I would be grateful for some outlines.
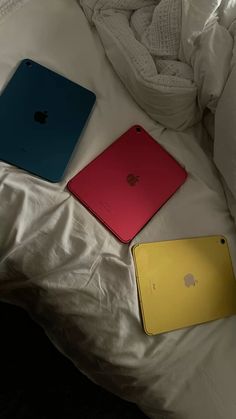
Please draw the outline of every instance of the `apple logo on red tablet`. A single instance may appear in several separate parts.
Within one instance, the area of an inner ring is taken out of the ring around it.
[[[47,121],[48,116],[48,112],[46,111],[36,111],[34,115],[34,120],[39,123],[41,124],[45,124]]]
[[[131,186],[135,186],[139,181],[139,176],[132,174],[128,174],[126,179],[129,185]]]

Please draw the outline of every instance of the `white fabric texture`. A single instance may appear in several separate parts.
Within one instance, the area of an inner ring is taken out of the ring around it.
[[[90,22],[95,25],[103,43],[107,56],[120,78],[137,102],[153,119],[167,127],[174,129],[183,129],[194,124],[200,119],[203,110],[207,107],[214,112],[216,104],[224,86],[228,74],[232,51],[233,41],[232,37],[226,26],[230,25],[235,5],[233,1],[217,0],[206,1],[202,0],[125,0],[79,0]]]
[[[235,118],[236,102],[235,90],[236,88],[236,67],[234,66],[228,79],[225,88],[221,97],[219,100],[215,117],[215,127],[214,150],[214,159],[228,186],[236,201],[236,122]]]
[[[5,17],[14,10],[18,8],[24,4],[24,3],[29,0],[0,0],[0,22],[2,21],[4,17]]]
[[[148,117],[132,99],[107,61],[103,48],[95,30],[91,28],[75,0],[31,0],[0,25],[0,86],[3,86],[20,60],[26,57],[33,59],[95,92],[97,101],[93,114],[69,165],[63,182],[51,184],[0,161],[0,299],[23,306],[43,328],[55,345],[82,371],[94,381],[124,398],[134,401],[152,419],[236,419],[235,395],[236,381],[236,316],[207,324],[150,337],[143,332],[130,246],[122,244],[77,201],[66,190],[67,181],[132,125],[139,123],[185,167],[189,175],[185,184],[152,219],[131,243],[215,234],[223,234],[228,239],[234,266],[236,270],[236,243],[235,226],[229,211],[218,173],[205,147],[206,133],[200,124],[182,132],[166,129]],[[203,50],[197,61],[191,54],[187,43],[182,52],[195,66],[195,77],[201,78],[202,73],[197,73],[199,59],[207,56],[208,62],[214,61],[215,49]],[[204,20],[204,3],[199,0],[199,8],[193,0],[188,6],[196,5],[195,21],[193,14],[191,24],[194,29]],[[173,41],[168,59],[172,63],[175,45]],[[230,24],[231,14],[224,12],[222,19]],[[141,34],[140,21],[131,23]],[[92,16],[94,11],[86,7],[86,16]],[[207,98],[203,82],[201,96]],[[220,71],[227,67],[224,63],[219,63]],[[221,44],[223,57],[227,46]],[[187,20],[184,31],[190,32]],[[119,3],[124,10],[127,1]],[[150,8],[155,2],[147,2]],[[187,15],[187,0],[184,4]]]

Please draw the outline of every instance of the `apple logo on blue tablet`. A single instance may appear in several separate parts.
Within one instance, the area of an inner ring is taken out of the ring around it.
[[[47,121],[48,116],[48,112],[46,111],[36,111],[34,115],[34,120],[39,123],[41,124],[45,124]]]

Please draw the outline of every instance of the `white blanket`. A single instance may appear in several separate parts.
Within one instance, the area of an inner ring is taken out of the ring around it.
[[[0,0],[0,22],[2,21],[4,17],[5,17],[14,10],[15,10],[24,4],[24,3],[29,0]]]
[[[206,106],[214,112],[218,98],[221,93],[228,75],[232,53],[233,41],[230,31],[230,26],[235,16],[235,2],[228,0],[137,0],[80,0],[88,18],[96,27],[103,43],[106,53],[114,68],[127,88],[141,107],[155,120],[170,128],[177,129],[183,129],[194,124],[198,120]]]
[[[202,147],[207,135],[200,124],[181,132],[165,129],[147,116],[132,99],[107,61],[96,31],[90,28],[84,15],[75,0],[31,0],[0,24],[0,86],[3,86],[18,62],[25,57],[31,58],[96,92],[98,102],[62,182],[58,184],[51,184],[9,165],[0,162],[0,299],[22,305],[44,329],[56,346],[93,380],[121,396],[137,403],[149,417],[161,419],[236,419],[235,395],[236,381],[236,318],[232,317],[207,324],[152,337],[145,335],[142,328],[130,247],[122,244],[70,195],[65,186],[67,181],[134,123],[140,123],[185,167],[189,174],[187,182],[149,222],[132,243],[215,234],[223,234],[228,238],[235,270],[236,266],[236,242],[235,227],[230,215],[217,171],[211,159]],[[198,9],[196,19],[203,16]]]

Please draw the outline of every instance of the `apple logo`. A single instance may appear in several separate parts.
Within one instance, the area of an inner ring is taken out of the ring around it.
[[[39,123],[41,124],[45,124],[47,121],[48,116],[48,112],[47,111],[41,112],[43,111],[36,111],[34,115],[34,120]]]
[[[137,176],[133,174],[128,174],[127,178],[126,179],[129,185],[131,186],[135,186],[139,180],[139,176]]]
[[[184,282],[186,287],[195,286],[198,281],[195,278],[192,274],[188,273],[188,274],[184,276]]]

